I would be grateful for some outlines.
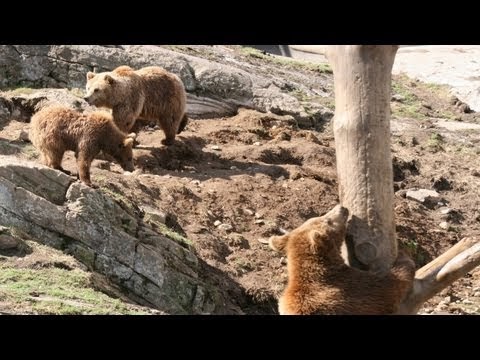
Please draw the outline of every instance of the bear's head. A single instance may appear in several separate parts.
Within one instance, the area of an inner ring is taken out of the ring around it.
[[[99,107],[107,107],[111,108],[113,106],[112,102],[115,98],[114,89],[116,81],[112,76],[111,73],[105,72],[96,74],[92,72],[87,72],[86,94],[83,99],[90,104]]]
[[[345,238],[346,232],[346,227],[349,211],[340,205],[338,205],[323,216],[312,218],[308,220],[300,226],[289,233],[281,236],[272,236],[269,240],[269,244],[272,249],[287,254],[287,258],[299,256],[302,257],[308,254],[330,259],[340,257],[340,248]]]
[[[134,171],[133,156],[133,150],[132,150],[134,142],[134,138],[129,135],[120,143],[118,145],[113,153],[111,154],[119,164],[123,170],[132,172]]]

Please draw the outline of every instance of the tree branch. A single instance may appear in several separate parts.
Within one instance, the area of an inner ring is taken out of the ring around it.
[[[423,267],[417,270],[413,287],[411,291],[407,296],[402,303],[398,314],[413,314],[417,313],[423,303],[448,286],[458,279],[464,276],[480,264],[480,243],[478,238],[474,237],[468,237],[461,240],[446,252]]]

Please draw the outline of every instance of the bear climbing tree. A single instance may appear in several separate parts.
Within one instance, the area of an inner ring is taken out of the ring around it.
[[[348,46],[328,46],[326,55],[331,64],[334,76],[335,106],[334,129],[340,201],[349,210],[352,215],[347,234],[348,253],[350,265],[386,273],[391,267],[397,255],[397,242],[395,236],[395,224],[393,204],[393,176],[390,143],[390,119],[391,73],[398,46],[388,45],[350,45]],[[474,238],[465,238],[439,257],[416,272],[414,286],[403,302],[399,314],[415,314],[424,302],[480,264],[480,242]]]

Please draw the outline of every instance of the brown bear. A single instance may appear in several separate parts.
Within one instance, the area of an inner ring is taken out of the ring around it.
[[[65,151],[70,150],[75,152],[80,180],[89,186],[93,186],[90,179],[90,169],[91,163],[100,150],[112,156],[121,166],[125,170],[134,171],[132,148],[134,140],[119,130],[113,121],[112,115],[104,111],[97,111],[89,113],[81,113],[67,107],[54,105],[45,107],[32,116],[29,135],[33,145],[40,151],[43,163],[48,166],[69,173],[62,168],[61,164]]]
[[[390,272],[385,277],[347,266],[340,254],[340,248],[345,238],[348,213],[346,208],[339,205],[323,216],[310,219],[299,227],[284,236],[272,236],[269,240],[269,246],[276,250],[287,254],[288,285],[279,300],[279,314],[284,315],[330,314],[360,314],[364,315],[383,314],[392,314],[397,311],[400,303],[412,286],[415,272],[415,265],[409,257],[402,253],[397,259]]]
[[[112,109],[114,121],[121,130],[127,133],[131,130],[137,119],[155,121],[163,130],[166,135],[161,144],[168,145],[173,145],[176,135],[183,131],[187,124],[188,120],[186,113],[186,94],[184,86],[180,78],[176,75],[156,66],[146,67],[136,71],[127,66],[119,66],[111,72],[93,73],[87,72],[86,95],[84,99],[91,105]]]

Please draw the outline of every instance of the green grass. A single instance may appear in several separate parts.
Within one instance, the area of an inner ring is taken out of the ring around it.
[[[442,135],[437,133],[433,133],[428,140],[427,145],[428,148],[433,152],[443,151],[444,150],[443,146],[445,142],[443,137]]]
[[[90,287],[89,274],[81,270],[67,270],[55,268],[45,268],[40,270],[24,268],[12,268],[5,265],[0,265],[0,303],[8,304],[10,308],[17,309],[21,312],[40,314],[73,315],[84,314],[145,314],[147,313],[127,306],[119,300],[110,297]]]
[[[165,236],[177,242],[187,244],[185,245],[193,246],[193,244],[191,241],[180,234],[176,232],[169,228],[164,224],[156,222],[157,228],[158,231]]]
[[[320,73],[327,73],[332,74],[332,69],[328,63],[314,63],[306,61],[284,57],[275,56],[263,53],[263,52],[257,49],[249,47],[243,47],[240,49],[240,53],[245,56],[260,59],[276,64],[283,66],[299,69],[308,70]]]

